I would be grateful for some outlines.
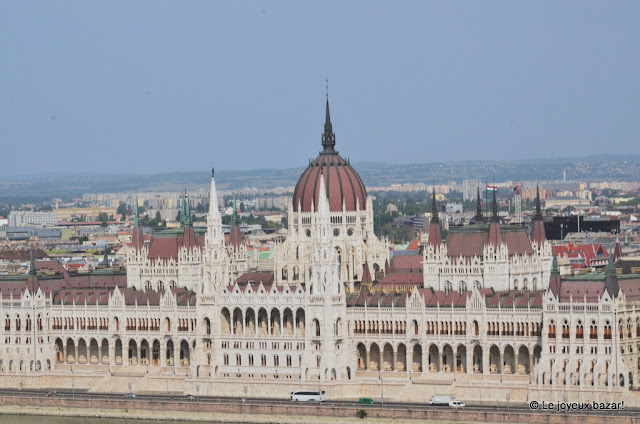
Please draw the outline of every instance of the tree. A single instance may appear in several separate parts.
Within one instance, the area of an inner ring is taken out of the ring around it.
[[[127,204],[123,202],[124,203],[120,203],[117,209],[117,214],[123,215],[124,216],[131,215],[133,212],[130,206]]]
[[[98,216],[98,221],[100,221],[102,227],[107,227],[107,221],[109,220],[109,216],[105,212],[101,212]]]

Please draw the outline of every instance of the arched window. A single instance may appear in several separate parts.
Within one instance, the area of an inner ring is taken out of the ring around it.
[[[452,288],[452,283],[450,281],[446,281],[444,285],[444,290],[445,294],[449,294],[451,292]]]
[[[462,294],[467,291],[467,287],[466,282],[462,281],[459,284],[458,288],[459,294]]]

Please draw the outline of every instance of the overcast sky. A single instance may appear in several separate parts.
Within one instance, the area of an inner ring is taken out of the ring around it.
[[[406,163],[481,159],[512,159],[577,156],[602,153],[640,153],[640,1],[436,1],[270,1],[132,1],[0,1],[0,175],[58,172],[160,173],[209,169],[212,163],[220,170],[303,167],[321,148],[326,77],[329,81],[329,93],[337,150],[353,162],[368,161]]]

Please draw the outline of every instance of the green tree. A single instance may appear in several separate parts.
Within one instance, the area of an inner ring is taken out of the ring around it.
[[[109,216],[105,212],[101,212],[98,216],[98,221],[100,221],[102,227],[106,227],[108,225],[107,222],[109,220]]]

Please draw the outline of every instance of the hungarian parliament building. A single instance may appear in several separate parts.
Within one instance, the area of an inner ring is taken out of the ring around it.
[[[255,268],[248,259],[247,244],[236,224],[224,235],[213,169],[206,230],[192,227],[187,201],[180,228],[158,232],[146,240],[136,220],[127,254],[126,273],[106,267],[89,274],[70,274],[55,260],[32,260],[30,274],[1,278],[0,377],[5,387],[20,376],[91,374],[97,390],[108,390],[108,384],[99,382],[122,373],[135,376],[174,376],[222,391],[237,381],[270,385],[287,381],[293,386],[329,387],[346,398],[351,383],[390,384],[398,397],[408,385],[426,384],[498,386],[504,384],[538,390],[626,392],[637,387],[640,370],[640,275],[618,273],[612,253],[605,272],[563,277],[545,235],[539,196],[531,227],[501,224],[497,213],[495,196],[487,214],[479,205],[471,224],[450,229],[443,239],[435,200],[428,229],[421,234],[418,255],[394,255],[389,242],[374,235],[373,203],[359,175],[337,151],[327,100],[321,151],[300,176],[289,207],[287,239],[276,243],[269,269]]]

